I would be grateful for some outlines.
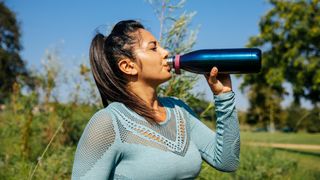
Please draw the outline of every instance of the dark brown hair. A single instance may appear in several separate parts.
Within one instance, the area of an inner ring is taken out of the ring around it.
[[[125,21],[121,21],[116,24],[110,34],[106,37],[100,33],[96,34],[91,43],[90,52],[90,61],[92,73],[101,96],[104,107],[108,106],[109,102],[121,102],[138,114],[145,117],[150,123],[154,123],[154,111],[146,105],[146,102],[132,92],[131,93],[127,87],[128,81],[124,74],[119,68],[118,63],[122,58],[128,58],[135,62],[136,60],[133,50],[134,44],[139,41],[139,36],[136,32],[140,29],[144,29],[142,24],[133,20],[127,20]]]

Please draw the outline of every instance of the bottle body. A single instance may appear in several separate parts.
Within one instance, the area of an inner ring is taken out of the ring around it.
[[[169,65],[175,70],[175,73],[179,74],[181,69],[191,72],[201,74],[209,73],[214,66],[218,67],[219,73],[238,74],[255,73],[259,72],[261,68],[261,50],[254,48],[238,48],[236,49],[206,49],[194,51],[183,55],[177,55],[168,60]]]

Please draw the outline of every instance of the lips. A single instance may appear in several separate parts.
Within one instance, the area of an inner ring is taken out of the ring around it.
[[[166,70],[170,72],[171,69],[170,66],[163,66],[168,69]]]

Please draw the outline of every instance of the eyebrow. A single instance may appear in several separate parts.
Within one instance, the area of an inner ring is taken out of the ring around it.
[[[151,44],[157,45],[157,41],[150,41],[148,44],[148,45]]]

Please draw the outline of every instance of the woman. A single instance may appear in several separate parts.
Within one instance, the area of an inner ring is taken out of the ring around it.
[[[193,179],[200,173],[202,159],[218,170],[228,172],[237,170],[239,162],[239,129],[234,97],[231,87],[230,75],[218,75],[218,70],[214,67],[206,78],[214,95],[217,118],[217,132],[213,132],[200,121],[185,103],[175,97],[157,97],[156,88],[162,83],[167,81],[171,78],[170,69],[166,61],[169,52],[162,48],[151,33],[146,30],[139,22],[128,20],[117,23],[108,37],[98,34],[93,38],[90,50],[90,62],[95,81],[101,95],[105,108],[95,113],[87,125],[81,137],[76,151],[72,175],[72,179]]]

